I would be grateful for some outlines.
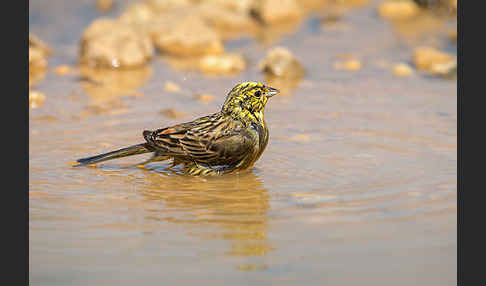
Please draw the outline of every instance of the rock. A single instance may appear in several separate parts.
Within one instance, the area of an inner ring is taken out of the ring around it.
[[[254,5],[257,0],[237,0],[239,1],[231,0],[204,0],[202,4],[208,4],[215,7],[219,7],[223,8],[239,13],[249,15]]]
[[[424,10],[428,10],[432,12],[433,13],[428,13],[442,18],[442,16],[444,16],[456,18],[457,16],[457,0],[414,0],[414,2],[418,4]]]
[[[439,5],[443,0],[415,0],[413,1],[419,5],[419,6],[424,7],[431,7]]]
[[[176,9],[169,12],[158,12],[150,5],[144,2],[130,4],[125,11],[117,18],[122,22],[130,25],[139,32],[148,34],[153,45],[157,36],[166,34],[170,32],[175,23],[179,22],[186,16],[185,15],[194,13],[192,8],[190,12],[180,9]]]
[[[280,90],[280,95],[289,95],[289,92],[294,88],[298,86],[305,72],[304,68],[299,61],[288,49],[281,47],[275,47],[267,53],[266,57],[259,63],[259,67],[265,74],[265,81],[267,84]]]
[[[86,65],[96,67],[127,68],[131,68],[144,65],[150,60],[154,53],[154,49],[151,40],[147,34],[138,30],[124,22],[110,19],[100,19],[95,21],[83,32],[80,53],[80,63]]]
[[[58,75],[65,75],[72,74],[74,72],[73,68],[67,65],[61,65],[56,67],[55,67],[53,71]]]
[[[181,90],[179,86],[173,82],[169,81],[167,81],[164,86],[164,89],[168,92],[177,93],[175,92],[180,92]]]
[[[270,24],[284,21],[286,20],[300,18],[303,14],[302,8],[298,4],[297,0],[256,0],[252,6],[252,10],[257,17],[265,23]]]
[[[336,61],[334,64],[334,68],[337,70],[343,70],[352,71],[356,71],[361,69],[361,62],[357,59],[356,59],[352,56],[345,56],[340,60]]]
[[[419,14],[420,9],[416,3],[411,0],[400,0],[396,1],[388,1],[384,2],[379,5],[378,10],[379,14],[384,18],[395,20],[402,20],[409,19]]]
[[[417,4],[425,8],[444,8],[453,10],[457,10],[457,0],[414,0]]]
[[[357,60],[351,59],[353,60],[349,60],[342,62],[336,62],[334,65],[335,68],[339,70],[345,70],[352,71],[356,71],[361,69],[361,62]]]
[[[214,97],[212,95],[206,94],[196,94],[192,97],[195,99],[199,101],[204,103],[208,103],[214,101]]]
[[[30,69],[29,70],[29,88],[33,87],[35,84],[39,82],[45,77],[46,73],[46,69],[44,68],[40,69],[32,68]]]
[[[177,19],[179,20],[172,22],[173,26],[168,29],[155,30],[152,34],[153,39],[156,46],[162,53],[166,53],[171,55],[184,56],[197,56],[209,54],[219,54],[223,53],[224,49],[221,39],[218,33],[209,27],[199,16],[193,15],[189,15]]]
[[[412,68],[408,65],[403,63],[399,63],[399,64],[394,65],[393,69],[393,73],[394,75],[402,77],[411,75],[413,72]]]
[[[431,35],[443,32],[445,28],[444,18],[434,13],[428,13],[423,11],[411,20],[396,20],[390,21],[391,27],[392,25],[394,31],[398,36],[404,40],[409,41],[409,44],[416,45],[413,43],[422,38],[425,39],[431,39],[430,37]]]
[[[119,20],[126,23],[134,25],[140,25],[147,24],[154,20],[157,16],[157,14],[152,7],[148,3],[144,2],[131,3],[119,16]]]
[[[186,117],[188,115],[187,113],[178,111],[174,109],[165,109],[160,111],[161,114],[167,117],[175,119],[178,118]]]
[[[52,52],[47,45],[34,35],[29,35],[29,87],[31,87],[36,83],[40,81],[45,76],[48,64],[47,58]]]
[[[340,5],[346,6],[357,7],[361,6],[368,3],[371,0],[337,0],[339,1],[334,1],[336,2]]]
[[[440,74],[447,68],[453,67],[457,60],[453,56],[447,53],[439,51],[433,48],[429,47],[420,47],[415,49],[413,59],[413,61],[418,70],[435,74]]]
[[[135,26],[137,30],[141,30],[147,33],[152,37],[154,33],[162,34],[170,31],[175,23],[180,22],[189,14],[194,14],[194,10],[188,1],[173,1],[167,0],[161,1],[148,1],[132,3],[123,11],[119,17],[119,20],[125,23]]]
[[[29,107],[32,108],[36,108],[43,104],[45,100],[46,96],[42,93],[37,91],[29,91]]]
[[[239,12],[239,11],[219,6],[212,5],[205,2],[197,7],[197,12],[206,23],[217,31],[224,40],[231,39],[235,35],[245,33],[249,33],[252,31],[257,29],[257,22],[247,13]]]
[[[448,62],[434,64],[431,68],[430,71],[431,74],[436,75],[443,77],[454,77],[457,73],[457,62],[455,61],[452,61]]]
[[[157,13],[165,12],[178,8],[186,8],[194,4],[193,1],[189,0],[146,0],[146,3]]]
[[[112,0],[97,0],[96,2],[96,6],[97,10],[105,13],[108,12],[114,8],[114,1]]]
[[[267,53],[266,57],[259,64],[259,68],[265,73],[272,76],[290,78],[294,79],[301,78],[304,74],[304,69],[299,61],[288,49],[281,47],[275,47]]]
[[[208,55],[201,58],[199,62],[199,69],[205,73],[214,74],[233,74],[238,73],[242,71],[246,68],[246,63],[244,59],[240,55],[234,54],[223,54],[221,55]]]
[[[40,40],[37,36],[33,35],[29,35],[29,69],[44,69],[48,66],[47,58],[52,52],[45,43]]]
[[[305,13],[310,13],[315,12],[315,11],[320,9],[325,3],[326,5],[327,0],[298,0],[297,3]]]

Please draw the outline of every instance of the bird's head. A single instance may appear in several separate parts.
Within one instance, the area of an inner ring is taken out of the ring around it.
[[[252,119],[263,120],[263,112],[266,104],[269,98],[279,93],[279,90],[276,89],[257,82],[245,82],[235,86],[229,93],[222,108],[222,112],[244,119],[245,118]]]

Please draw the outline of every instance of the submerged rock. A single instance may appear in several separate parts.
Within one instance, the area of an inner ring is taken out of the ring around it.
[[[29,35],[29,69],[45,69],[48,65],[47,58],[52,52],[45,43],[40,40],[37,36],[33,35]]]
[[[133,67],[145,64],[153,56],[155,47],[165,58],[178,58],[186,60],[182,64],[207,73],[224,74],[240,72],[246,68],[246,62],[238,55],[225,54],[223,42],[245,34],[266,40],[277,38],[285,34],[292,33],[304,14],[312,12],[326,2],[326,0],[243,0],[239,1],[229,0],[146,0],[130,4],[117,19],[100,19],[93,22],[84,32],[81,40],[80,63],[96,67]],[[365,2],[369,0],[341,0],[338,4],[344,3]],[[296,67],[291,76],[302,73],[302,68]],[[106,2],[98,0],[98,6]],[[108,3],[113,0],[104,0]]]
[[[413,72],[412,68],[408,65],[403,63],[400,63],[393,66],[393,74],[396,76],[404,77],[406,76],[410,76]]]
[[[444,8],[453,10],[457,10],[457,0],[414,0],[414,2],[423,7],[428,8]]]
[[[413,61],[418,70],[437,75],[447,76],[454,72],[457,67],[457,61],[455,57],[447,53],[439,51],[433,48],[429,47],[420,47],[415,49],[413,59]]]
[[[304,68],[300,62],[288,49],[281,47],[276,47],[269,51],[264,59],[259,63],[259,67],[265,74],[265,81],[267,85],[280,89],[280,95],[289,95],[292,89],[298,86],[305,72]]]
[[[29,35],[29,87],[31,87],[36,83],[40,81],[45,75],[47,70],[48,64],[47,58],[52,52],[45,43],[40,40],[39,38],[34,35]]]
[[[393,1],[388,1],[384,2],[379,5],[378,10],[379,14],[384,18],[395,20],[402,20],[409,19],[419,14],[420,10],[419,6],[411,0],[397,0]]]
[[[259,67],[262,71],[268,75],[279,77],[290,78],[296,79],[297,78],[301,78],[304,74],[304,69],[302,65],[298,59],[287,49],[282,47],[275,47],[267,53],[266,57],[259,63]]]
[[[265,23],[269,23],[269,24],[297,18],[302,17],[303,13],[301,6],[299,6],[298,1],[294,0],[255,0],[252,6],[252,10],[255,15],[261,20]]]
[[[334,63],[334,68],[337,70],[343,70],[352,71],[356,71],[361,69],[361,61],[358,60],[353,57],[345,57],[341,60],[339,60]]]
[[[457,73],[457,62],[455,61],[449,61],[451,62],[447,62],[435,64],[431,67],[430,73],[446,78],[454,77]]]
[[[121,21],[110,19],[100,19],[93,22],[83,33],[80,52],[80,63],[85,65],[97,67],[126,68],[131,68],[144,65],[154,55],[154,49],[151,41],[148,35]]]
[[[45,100],[46,96],[42,93],[37,91],[29,91],[29,107],[32,108],[36,108],[43,104]]]
[[[173,93],[180,92],[181,90],[181,89],[176,83],[169,81],[167,81],[164,85],[164,87],[165,91]]]
[[[39,82],[45,77],[46,73],[46,69],[38,70],[33,69],[29,69],[29,88],[33,87],[35,85]]]
[[[53,69],[54,73],[56,73],[58,75],[66,75],[73,74],[74,72],[73,68],[67,65],[59,65]]]
[[[222,42],[223,39],[228,39],[243,33],[248,33],[256,28],[256,23],[252,17],[248,14],[225,5],[211,1],[204,1],[196,3],[185,2],[175,3],[165,6],[161,2],[157,5],[152,1],[136,3],[129,6],[121,15],[119,19],[124,22],[134,26],[150,35],[152,40],[160,51],[169,54],[183,56],[192,56],[196,54],[211,54],[211,48],[209,52],[204,51],[204,46],[210,45],[218,45],[217,52],[221,52]],[[177,45],[181,46],[185,50],[180,53]]]

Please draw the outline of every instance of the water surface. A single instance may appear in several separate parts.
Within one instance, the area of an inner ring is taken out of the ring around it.
[[[391,25],[376,14],[376,1],[346,13],[337,28],[321,28],[316,17],[307,18],[287,33],[266,45],[246,37],[226,44],[226,49],[241,52],[252,62],[241,75],[226,77],[209,77],[196,72],[173,69],[166,59],[157,56],[145,69],[101,75],[56,75],[51,69],[60,64],[75,65],[80,36],[84,28],[101,14],[94,9],[93,1],[38,1],[30,1],[30,31],[48,43],[55,53],[48,59],[50,69],[35,88],[48,96],[41,107],[29,111],[29,278],[34,285],[133,285],[139,283],[146,285],[327,285],[456,285],[457,145],[456,81],[416,73],[408,78],[395,77],[387,66],[396,62],[411,62],[412,47],[428,43],[455,54],[455,47],[442,32],[450,23],[446,20],[432,23],[433,29]],[[227,92],[239,81],[264,80],[256,65],[268,49],[276,45],[285,46],[295,53],[307,70],[306,78],[288,94],[271,98],[264,115],[270,130],[270,143],[251,172],[217,178],[191,178],[166,173],[164,163],[149,164],[146,169],[135,168],[134,164],[148,158],[144,155],[104,163],[96,168],[71,168],[71,162],[75,159],[142,142],[142,130],[158,128],[218,111]],[[362,60],[362,69],[356,72],[335,70],[332,63],[341,54],[353,54]],[[188,117],[173,119],[162,116],[159,111],[168,108],[186,111]],[[192,93],[210,93],[216,98],[212,103],[201,103],[191,98]],[[182,86],[183,93],[167,93],[163,87],[168,79]],[[89,84],[88,77],[112,83],[112,88]],[[116,9],[107,15],[116,16],[128,1],[119,1]]]

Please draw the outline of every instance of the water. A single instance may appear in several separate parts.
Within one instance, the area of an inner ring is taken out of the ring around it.
[[[457,122],[456,81],[432,77],[417,72],[409,78],[396,78],[387,67],[391,62],[410,62],[413,46],[432,44],[454,53],[456,47],[447,40],[444,31],[449,21],[432,21],[433,31],[413,31],[415,27],[396,27],[376,15],[376,1],[346,13],[340,23],[344,29],[320,29],[312,16],[267,46],[248,38],[227,44],[227,48],[243,52],[252,61],[248,69],[236,77],[209,77],[195,72],[173,69],[164,58],[156,57],[146,69],[89,76],[113,83],[109,89],[87,84],[85,78],[77,75],[58,76],[51,69],[60,64],[75,64],[80,34],[86,25],[101,15],[90,1],[30,1],[30,30],[48,43],[55,53],[49,58],[50,71],[34,88],[48,96],[41,107],[29,111],[29,279],[34,285],[132,285],[137,282],[146,285],[269,285],[337,285],[456,285]],[[144,170],[133,166],[148,157],[144,155],[104,163],[96,168],[71,168],[75,159],[142,142],[142,130],[163,127],[217,111],[223,102],[225,95],[238,81],[264,80],[256,65],[272,45],[282,45],[294,52],[308,71],[304,79],[289,95],[273,97],[267,106],[265,117],[270,130],[270,143],[253,170],[247,173],[216,178],[190,178],[166,173],[163,162],[151,164]],[[355,72],[334,70],[333,61],[344,52],[360,57],[363,68]],[[185,111],[189,116],[179,119],[168,119],[158,112],[166,107]],[[216,100],[205,104],[191,99],[190,94],[211,93]],[[162,88],[168,79],[181,86],[183,93],[168,93]],[[121,1],[110,15],[117,15],[128,1]]]

